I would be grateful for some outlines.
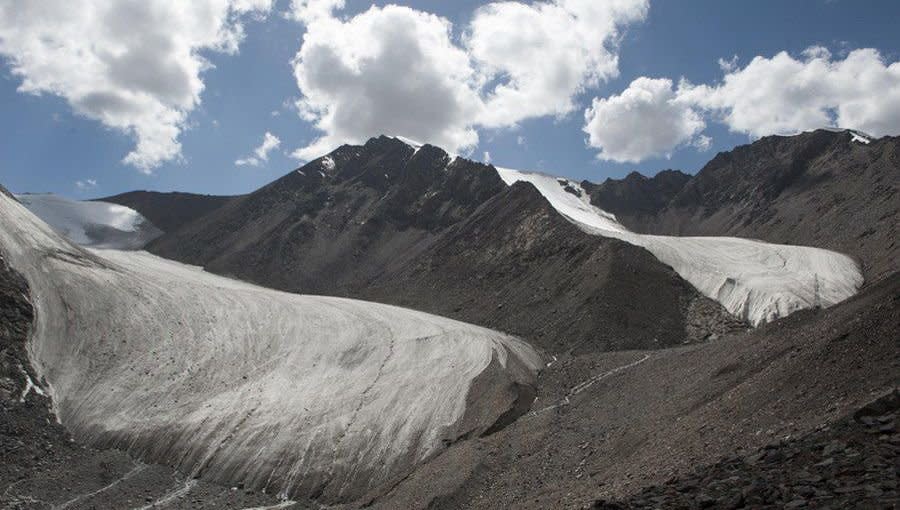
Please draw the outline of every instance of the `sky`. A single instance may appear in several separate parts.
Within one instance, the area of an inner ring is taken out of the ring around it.
[[[401,135],[496,165],[596,181],[621,177],[635,170],[650,176],[668,167],[695,173],[718,152],[769,134],[787,135],[824,126],[855,128],[876,136],[900,135],[900,2],[832,0],[725,2],[718,0],[548,0],[539,2],[299,0],[119,0],[0,0],[0,183],[16,192],[52,192],[75,198],[101,197],[136,189],[223,194],[247,193],[344,143],[360,143],[377,134]]]

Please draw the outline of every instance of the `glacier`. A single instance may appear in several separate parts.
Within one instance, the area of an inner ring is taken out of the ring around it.
[[[522,181],[533,184],[558,212],[587,233],[614,238],[645,248],[706,296],[719,302],[731,313],[755,326],[786,316],[800,309],[831,306],[854,295],[863,284],[863,276],[857,263],[846,255],[823,249],[801,246],[773,244],[755,240],[730,237],[684,237],[640,234],[632,232],[618,222],[615,216],[591,204],[587,193],[575,182],[545,174],[496,167],[500,176],[507,185]]]
[[[122,448],[145,460],[169,464],[189,475],[279,494],[285,499],[297,495],[311,496],[324,503],[350,501],[403,475],[459,438],[484,433],[509,419],[509,412],[525,412],[533,399],[535,378],[543,360],[528,344],[509,335],[421,312],[356,300],[284,293],[225,278],[141,251],[78,248],[15,200],[0,193],[0,249],[11,266],[26,276],[37,315],[27,351],[44,387],[51,396],[56,416],[79,439],[94,445]]]

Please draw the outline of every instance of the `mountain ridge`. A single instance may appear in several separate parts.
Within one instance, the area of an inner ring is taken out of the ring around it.
[[[183,225],[219,208],[235,196],[220,196],[181,192],[161,192],[141,190],[136,190],[107,197],[97,198],[91,201],[115,203],[137,210],[158,228],[165,232],[170,232],[178,229]]]

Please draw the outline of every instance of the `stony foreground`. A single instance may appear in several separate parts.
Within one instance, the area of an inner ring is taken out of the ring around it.
[[[628,508],[661,508],[674,509],[713,508],[728,509],[751,508],[809,508],[826,509],[863,508],[896,508],[900,501],[897,482],[900,475],[900,434],[897,427],[900,393],[895,391],[831,426],[823,425],[820,429],[801,438],[787,438],[752,453],[727,457],[715,464],[701,468],[691,475],[670,480],[665,484],[646,488],[632,497],[617,501],[598,500],[592,507],[598,510],[616,510]]]

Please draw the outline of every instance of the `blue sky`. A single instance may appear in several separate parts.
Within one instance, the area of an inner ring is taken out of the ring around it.
[[[121,161],[135,146],[135,137],[101,122],[75,113],[69,100],[47,90],[38,95],[16,91],[24,77],[11,71],[15,48],[0,49],[7,57],[0,71],[0,183],[17,192],[53,192],[77,198],[104,196],[134,189],[176,190],[216,194],[235,194],[251,191],[300,165],[289,153],[312,143],[322,134],[290,105],[302,97],[291,62],[300,47],[306,25],[278,14],[288,9],[288,1],[276,2],[264,19],[254,15],[243,22],[245,33],[236,55],[204,50],[203,54],[215,67],[199,73],[204,85],[198,105],[188,108],[180,136],[181,156],[156,165],[148,175]],[[502,127],[475,127],[480,142],[470,150],[472,159],[483,159],[486,151],[495,165],[534,170],[594,181],[620,177],[635,169],[649,175],[670,167],[694,173],[718,151],[727,150],[769,131],[749,132],[738,116],[740,90],[703,91],[682,114],[703,120],[702,135],[712,140],[705,151],[695,147],[701,132],[694,125],[670,153],[671,157],[652,155],[626,162],[597,159],[598,147],[589,147],[585,131],[585,112],[593,99],[621,95],[637,77],[671,78],[675,97],[682,97],[679,79],[715,88],[726,72],[718,62],[736,55],[731,72],[740,72],[756,55],[770,59],[783,50],[802,63],[804,50],[817,45],[829,49],[828,62],[841,62],[854,49],[873,48],[887,66],[900,60],[900,42],[896,22],[900,17],[900,1],[857,2],[834,0],[728,2],[708,0],[652,1],[644,19],[624,25],[617,35],[618,75],[586,86],[572,95],[573,108],[565,115],[535,115]],[[421,0],[395,3],[440,16],[454,23],[453,43],[461,45],[461,35],[482,2]],[[268,131],[282,141],[259,166],[235,166],[235,160],[250,156]],[[897,118],[873,118],[846,115],[836,119],[852,118],[896,136]],[[369,8],[372,2],[350,1],[336,15],[344,21]],[[636,118],[641,129],[654,130],[653,120],[667,117]],[[609,122],[612,114],[622,109],[605,109],[601,124]],[[785,128],[801,130],[811,121],[803,120]],[[608,140],[621,134],[604,132],[597,137]],[[748,73],[745,77],[751,85],[756,78]],[[882,73],[889,84],[894,75]],[[825,111],[843,107],[839,102]],[[734,118],[722,120],[730,112]]]

